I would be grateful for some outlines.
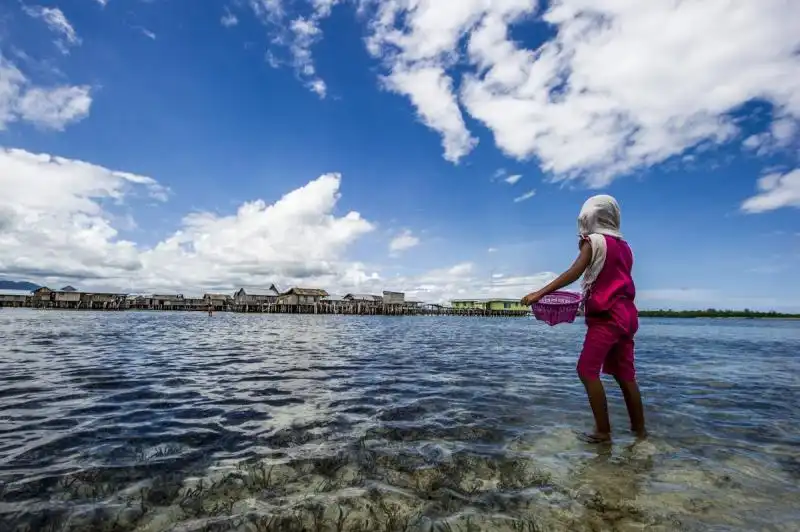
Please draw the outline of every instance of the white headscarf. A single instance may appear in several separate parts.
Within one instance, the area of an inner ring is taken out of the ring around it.
[[[581,210],[577,221],[579,236],[583,238],[588,238],[592,248],[592,260],[584,273],[582,283],[584,298],[588,297],[588,292],[602,270],[606,259],[606,241],[604,235],[622,238],[620,230],[620,211],[617,201],[610,195],[597,195],[589,198],[584,204]]]

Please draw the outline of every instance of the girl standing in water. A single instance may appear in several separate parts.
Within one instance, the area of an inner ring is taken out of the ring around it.
[[[588,328],[577,366],[577,372],[586,389],[595,422],[595,430],[582,436],[589,443],[610,442],[611,434],[606,395],[600,376],[601,371],[614,377],[622,391],[630,419],[631,429],[639,438],[646,438],[646,432],[641,395],[635,378],[634,355],[634,336],[638,329],[638,312],[634,302],[635,286],[632,277],[633,256],[620,231],[620,209],[615,199],[607,195],[596,195],[585,201],[578,218],[579,242],[580,255],[569,269],[543,288],[522,298],[522,305],[533,305],[545,296],[574,282],[583,275],[583,297],[584,311]]]

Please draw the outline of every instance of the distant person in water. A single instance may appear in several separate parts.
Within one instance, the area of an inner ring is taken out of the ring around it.
[[[586,389],[595,422],[595,431],[583,434],[583,438],[591,444],[611,441],[611,430],[605,391],[600,378],[601,371],[614,377],[622,391],[630,419],[631,429],[639,438],[646,438],[646,433],[642,400],[635,376],[634,357],[634,336],[638,329],[638,312],[634,302],[635,286],[632,277],[633,254],[620,231],[620,209],[615,199],[607,194],[590,197],[584,204],[578,218],[579,242],[579,256],[569,269],[543,288],[524,297],[521,304],[528,306],[535,303],[545,296],[574,282],[583,275],[583,301],[585,318],[588,328],[577,366],[577,372]]]

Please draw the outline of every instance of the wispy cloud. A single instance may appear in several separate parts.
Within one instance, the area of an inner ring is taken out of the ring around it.
[[[48,27],[51,31],[61,36],[55,42],[56,45],[63,54],[69,54],[69,46],[78,46],[82,42],[75,30],[62,11],[58,8],[50,8],[38,6],[25,6],[23,9],[26,14],[32,17],[42,20]]]
[[[514,202],[517,203],[525,201],[535,196],[536,192],[536,190],[530,190],[530,191],[518,197],[514,198]]]
[[[277,56],[271,51],[267,50],[265,54],[265,60],[272,68],[276,69],[281,67],[281,63]]]
[[[707,308],[711,307],[728,309],[739,308],[751,308],[756,309],[781,308],[783,302],[775,298],[769,297],[759,297],[740,296],[736,294],[725,293],[711,289],[689,288],[659,288],[637,290],[637,300],[642,302],[642,308],[674,308],[678,309],[699,308]]]
[[[221,18],[220,23],[225,27],[232,27],[237,25],[239,21],[237,17],[233,13],[226,9],[225,14]]]
[[[505,178],[504,181],[509,184],[512,185],[517,184],[515,183],[519,182],[522,177],[522,175],[516,174],[517,175],[512,175]]]
[[[741,210],[747,213],[761,213],[787,207],[793,207],[800,208],[800,168],[784,174],[778,173],[772,173],[762,176],[757,183],[759,193],[749,198],[742,203]]]
[[[314,0],[310,2],[313,11],[305,16],[292,14],[291,19],[281,0],[248,0],[251,8],[262,22],[276,32],[271,41],[273,45],[288,47],[291,57],[291,63],[298,77],[308,89],[316,94],[319,98],[324,99],[327,95],[328,89],[326,84],[317,71],[312,53],[312,49],[323,37],[320,25],[325,19],[329,17],[332,9],[341,0]],[[272,53],[268,51],[267,59],[272,67],[279,65]]]
[[[138,30],[146,37],[152,40],[156,40],[157,37],[155,33],[143,27],[137,27]]]

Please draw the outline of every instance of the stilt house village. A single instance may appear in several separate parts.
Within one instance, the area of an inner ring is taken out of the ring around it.
[[[406,297],[403,292],[383,291],[381,295],[351,293],[343,295],[331,294],[320,288],[293,287],[283,291],[273,284],[265,288],[243,287],[231,294],[219,293],[207,293],[200,295],[168,294],[135,294],[80,291],[71,286],[55,289],[40,287],[32,291],[20,290],[0,290],[0,307],[20,307],[37,309],[90,310],[121,311],[131,310],[152,311],[197,311],[212,312],[335,314],[378,315],[464,315],[487,316],[524,316],[529,314],[529,309],[520,305],[519,301],[510,299],[461,299],[451,301],[449,305],[427,303]]]

